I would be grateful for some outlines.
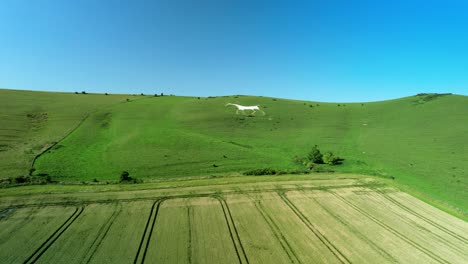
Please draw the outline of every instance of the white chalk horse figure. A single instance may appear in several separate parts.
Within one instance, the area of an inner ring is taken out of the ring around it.
[[[237,104],[229,103],[228,103],[224,106],[229,106],[231,105],[237,107],[236,114],[239,114],[239,111],[242,111],[243,114],[245,114],[244,110],[250,110],[253,111],[249,114],[254,115],[256,111],[261,111],[265,116],[265,112],[259,108],[259,105],[251,106],[245,106]]]

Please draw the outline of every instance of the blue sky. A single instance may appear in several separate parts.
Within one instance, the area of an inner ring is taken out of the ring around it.
[[[309,1],[251,1],[209,0],[125,1],[1,0],[0,5],[0,87],[32,90],[105,92],[116,93],[160,93],[207,96],[212,95],[245,94],[312,100],[349,102],[382,100],[411,95],[422,92],[449,92],[468,95],[468,1],[399,1],[341,1],[337,0]]]

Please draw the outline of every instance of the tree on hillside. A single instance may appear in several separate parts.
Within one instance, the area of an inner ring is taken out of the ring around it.
[[[130,181],[132,179],[129,175],[129,172],[125,171],[122,171],[121,175],[120,176],[120,180],[121,182]]]
[[[318,146],[316,145],[314,145],[308,155],[308,159],[312,162],[318,164],[322,164],[323,162],[323,156],[318,148]]]

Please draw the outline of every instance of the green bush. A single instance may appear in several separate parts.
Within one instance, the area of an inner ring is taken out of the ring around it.
[[[274,175],[276,174],[276,170],[269,168],[264,168],[260,169],[255,169],[247,171],[242,174],[247,175],[257,175],[255,176],[262,175]]]
[[[28,177],[24,176],[17,176],[19,177],[15,177],[14,180],[15,183],[20,184],[25,183],[29,181]]]
[[[120,176],[120,183],[142,183],[143,181],[139,179],[134,178],[129,176],[129,172],[127,171],[122,171],[122,172]]]
[[[340,164],[342,160],[340,157],[336,156],[331,152],[326,152],[323,156],[323,162],[327,164],[334,165]]]
[[[127,182],[132,180],[133,179],[129,176],[129,172],[125,171],[122,171],[121,175],[120,176],[120,182]]]

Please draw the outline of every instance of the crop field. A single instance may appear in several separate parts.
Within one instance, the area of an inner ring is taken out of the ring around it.
[[[0,263],[241,263],[468,263],[468,224],[407,194],[371,179],[339,179],[284,181],[269,182],[260,178],[256,183],[189,186],[181,183],[167,188],[119,191],[101,191],[81,193],[39,193],[25,197],[20,195],[1,196],[0,206]]]

